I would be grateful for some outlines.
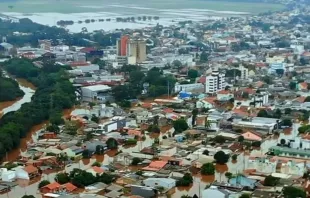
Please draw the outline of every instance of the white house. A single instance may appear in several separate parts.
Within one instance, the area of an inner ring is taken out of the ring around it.
[[[235,193],[233,193],[224,189],[217,188],[216,186],[211,186],[210,188],[206,189],[202,192],[202,198],[236,198],[240,196],[241,195],[239,195]]]
[[[112,88],[106,85],[92,85],[94,86],[89,86],[83,87],[81,88],[82,92],[82,97],[83,101],[86,101],[91,102],[95,100],[97,100],[105,102],[107,100],[108,94],[108,93],[111,89]]]
[[[191,92],[189,91],[199,90],[201,89],[202,90],[204,89],[204,85],[201,83],[184,84],[182,84],[176,83],[174,90],[176,92],[184,91],[188,91]]]
[[[5,168],[1,168],[1,177],[2,181],[9,182],[13,181],[14,179],[15,181],[16,176],[15,171],[8,170]]]
[[[213,104],[203,99],[196,102],[196,108],[209,108],[209,109],[213,108]]]
[[[150,178],[143,180],[143,182],[145,185],[146,186],[155,188],[158,187],[164,187],[166,189],[170,189],[176,186],[176,181],[175,179],[167,178]]]

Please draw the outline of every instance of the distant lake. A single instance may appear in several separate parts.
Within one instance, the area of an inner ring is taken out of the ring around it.
[[[80,32],[83,27],[87,27],[88,31],[101,30],[110,30],[124,28],[140,28],[148,26],[153,26],[158,23],[162,25],[169,25],[181,21],[187,20],[198,21],[205,20],[211,17],[219,17],[242,16],[263,12],[280,10],[285,7],[283,5],[275,4],[242,2],[197,0],[130,0],[132,1],[124,0],[71,0],[20,0],[16,1],[0,0],[0,13],[18,18],[28,18],[38,23],[46,25],[56,25],[59,20],[73,20],[76,24],[65,27],[72,32]],[[115,19],[118,17],[124,18],[129,17],[141,17],[143,16],[160,17],[160,21],[137,21],[134,23],[129,22],[125,23],[120,22],[116,23]],[[76,22],[88,20],[86,19],[104,20],[104,22],[97,22],[85,24]],[[105,20],[110,18],[110,22]]]

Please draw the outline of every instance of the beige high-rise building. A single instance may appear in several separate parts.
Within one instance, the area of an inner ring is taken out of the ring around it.
[[[145,61],[147,59],[146,52],[146,42],[143,40],[130,40],[127,46],[128,47],[127,51],[129,52],[128,55],[129,56],[131,56],[136,57],[136,61],[137,63],[141,63]]]

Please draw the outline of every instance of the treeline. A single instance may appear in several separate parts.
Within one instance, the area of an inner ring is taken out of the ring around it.
[[[159,17],[157,16],[151,17],[153,16],[144,16],[140,17],[141,16],[137,17],[129,17],[123,18],[119,17],[115,18],[116,22],[132,22],[144,20],[142,21],[151,20],[159,20]],[[79,20],[77,23],[79,24],[86,23],[103,22],[106,21],[108,22],[114,19],[108,18],[106,19],[86,19],[83,21]],[[57,25],[62,26],[73,25],[75,22],[71,20],[59,20],[61,21],[57,21]]]
[[[70,33],[64,29],[55,26],[51,27],[32,22],[30,19],[20,19],[18,24],[10,21],[0,19],[0,37],[5,36],[7,39],[8,43],[12,44],[16,46],[25,46],[26,43],[37,48],[38,44],[38,40],[48,39],[51,40],[53,45],[63,44],[71,46],[84,46],[86,47],[94,45],[99,45],[103,47],[115,45],[116,41],[121,35],[121,33],[113,33],[105,34],[98,31],[91,35],[82,33]],[[14,32],[19,32],[24,34],[15,35]],[[92,40],[94,42],[88,42]]]
[[[19,146],[21,138],[24,138],[29,130],[35,125],[39,124],[46,120],[53,118],[54,120],[57,115],[61,119],[61,113],[63,109],[71,108],[74,105],[76,97],[74,88],[68,80],[67,74],[60,65],[56,65],[44,64],[43,68],[39,69],[34,66],[30,60],[14,58],[2,64],[2,65],[10,74],[26,79],[38,87],[32,98],[32,101],[23,105],[18,111],[8,113],[4,115],[0,121],[0,159],[5,155],[5,153]]]
[[[0,102],[6,101],[10,101],[14,100],[19,97],[22,97],[24,94],[25,93],[21,90],[20,89],[18,84],[15,80],[8,78],[4,77],[2,74],[1,69],[0,72]]]

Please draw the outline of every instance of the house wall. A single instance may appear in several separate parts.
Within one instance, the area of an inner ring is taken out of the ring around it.
[[[164,180],[162,180],[159,178],[155,179],[148,179],[143,181],[143,182],[146,186],[155,188],[160,186],[166,188],[166,189],[170,189],[174,187],[175,187],[175,182],[173,183],[168,183]]]
[[[209,109],[213,108],[213,105],[212,104],[207,102],[208,101],[199,100],[201,101],[197,101],[196,104],[196,108],[209,108]]]

